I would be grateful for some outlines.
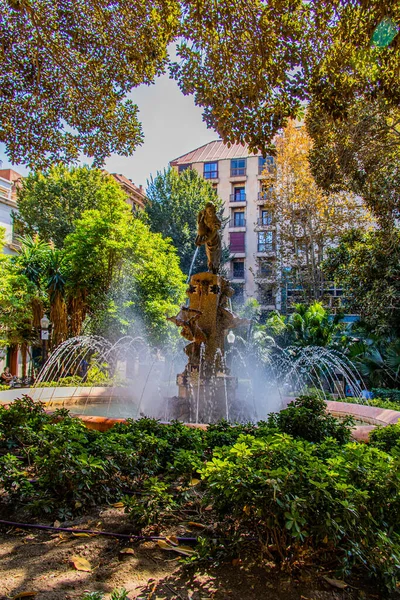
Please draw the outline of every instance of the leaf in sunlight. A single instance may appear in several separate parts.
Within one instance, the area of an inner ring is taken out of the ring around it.
[[[92,568],[89,562],[85,558],[78,556],[72,556],[70,560],[73,566],[76,570],[86,572],[90,572]]]

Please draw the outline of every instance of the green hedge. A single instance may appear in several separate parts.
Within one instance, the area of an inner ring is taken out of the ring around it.
[[[326,413],[324,401],[309,394],[298,399],[279,414],[270,416],[266,422],[233,426],[225,422],[210,425],[205,431],[174,422],[168,425],[146,418],[117,425],[103,433],[87,429],[79,419],[72,418],[64,408],[49,416],[41,405],[27,397],[14,401],[8,409],[0,406],[0,505],[6,503],[15,510],[65,519],[91,509],[94,505],[122,501],[136,531],[150,524],[154,528],[181,524],[180,509],[199,514],[210,522],[211,537],[199,541],[197,560],[214,556],[233,557],[255,546],[270,560],[287,569],[306,561],[348,574],[354,569],[363,569],[391,589],[396,586],[400,563],[399,525],[400,521],[400,469],[395,442],[376,438],[370,445],[349,443],[351,428]]]
[[[400,403],[400,390],[398,389],[376,388],[372,388],[372,392],[375,398],[381,398],[381,399],[390,401]]]

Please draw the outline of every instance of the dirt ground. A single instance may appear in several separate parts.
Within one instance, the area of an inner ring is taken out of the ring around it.
[[[135,542],[123,541],[110,537],[77,535],[40,531],[32,529],[7,529],[4,525],[0,529],[0,600],[15,598],[29,599],[27,592],[36,592],[30,596],[36,600],[79,600],[85,591],[103,591],[107,599],[114,588],[125,588],[129,593],[129,600],[262,600],[369,600],[388,597],[354,580],[344,590],[337,586],[342,583],[334,579],[334,575],[324,573],[328,580],[314,571],[304,570],[295,576],[276,574],[274,569],[252,565],[238,559],[215,568],[210,567],[204,572],[194,572],[180,565],[179,556],[173,552],[162,550],[155,541]],[[97,528],[111,532],[132,533],[123,509],[108,508],[95,517],[60,524],[79,528]],[[89,561],[91,570],[87,572],[75,570],[71,559],[78,556]],[[177,535],[196,535],[183,528]]]

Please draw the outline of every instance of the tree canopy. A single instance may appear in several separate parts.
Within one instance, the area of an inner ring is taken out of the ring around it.
[[[117,207],[125,207],[125,194],[114,178],[98,169],[92,169],[86,166],[68,168],[62,165],[55,165],[45,171],[36,171],[23,178],[18,193],[18,219],[27,233],[31,234],[38,233],[41,238],[46,241],[52,241],[58,248],[62,247],[66,236],[74,231],[75,223],[86,210],[94,209],[102,211],[107,211]]]
[[[361,316],[372,331],[379,335],[400,335],[400,320],[399,316],[400,300],[400,235],[399,228],[394,228],[389,235],[387,230],[374,230],[367,232],[353,231],[344,236],[337,247],[328,249],[327,257],[324,263],[324,271],[328,277],[335,280],[339,285],[343,287],[346,304],[346,311],[352,311]]]
[[[146,192],[149,202],[145,205],[151,230],[171,239],[177,251],[180,261],[181,269],[187,275],[196,249],[195,241],[197,230],[197,216],[199,211],[203,209],[207,202],[213,202],[219,211],[222,207],[222,202],[209,182],[205,180],[194,169],[187,169],[179,175],[174,169],[170,168],[151,178]],[[200,268],[200,262],[204,263],[204,250],[196,264],[196,269]]]
[[[296,295],[291,298],[308,302],[322,298],[325,292],[324,279],[321,266],[327,247],[337,242],[342,234],[351,228],[366,226],[369,220],[362,202],[349,192],[343,193],[326,194],[316,183],[309,166],[308,156],[312,146],[312,142],[304,126],[290,120],[276,143],[276,173],[266,174],[264,181],[265,191],[265,207],[271,213],[271,223],[276,224],[277,246],[277,253],[284,284],[288,283]]]
[[[184,276],[179,267],[179,259],[171,242],[150,231],[148,225],[133,215],[123,193],[114,179],[95,169],[84,168],[68,170],[64,167],[55,167],[44,173],[31,175],[23,189],[24,214],[29,220],[30,230],[37,233],[23,237],[21,251],[7,262],[9,272],[21,277],[21,298],[31,329],[39,326],[43,311],[49,314],[52,325],[52,346],[57,345],[68,337],[78,335],[84,332],[101,333],[114,338],[124,334],[145,330],[149,340],[158,343],[168,335],[169,328],[164,315],[174,313],[184,296]],[[12,281],[9,277],[2,287],[10,293]],[[40,202],[42,193],[45,200],[42,212]],[[24,291],[24,284],[29,284],[28,290],[31,295]],[[8,336],[12,330],[7,326]]]
[[[320,103],[312,103],[307,112],[307,124],[313,140],[313,146],[309,154],[313,174],[318,184],[327,192],[346,190],[360,195],[383,227],[391,227],[400,216],[400,109],[381,99],[368,101],[363,97],[348,105],[346,118],[333,118]]]
[[[362,0],[273,0],[269,2],[254,0],[238,3],[232,0],[190,2],[186,0],[116,0],[112,5],[104,0],[37,0],[32,4],[24,0],[1,0],[0,48],[2,64],[0,95],[0,137],[12,162],[41,165],[58,160],[68,162],[85,153],[99,166],[110,153],[131,154],[143,138],[136,105],[126,95],[140,84],[149,84],[168,67],[185,94],[194,94],[195,102],[204,108],[205,123],[217,130],[225,142],[248,142],[251,148],[267,152],[274,134],[291,118],[298,117],[307,101],[317,100],[330,115],[346,117],[347,107],[358,97],[373,99],[378,95],[394,107],[400,103],[399,52],[400,5],[382,0],[373,0],[367,3]],[[166,53],[170,42],[177,42],[178,61],[170,63]]]

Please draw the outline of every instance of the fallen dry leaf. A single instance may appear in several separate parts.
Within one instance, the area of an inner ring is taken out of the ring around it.
[[[27,592],[22,592],[13,597],[13,599],[11,600],[17,600],[23,598],[31,598],[35,597],[38,593],[37,591],[25,591]]]
[[[115,508],[122,508],[124,507],[124,503],[122,502],[117,502],[111,505]]]
[[[96,535],[92,533],[92,534],[81,532],[77,532],[79,533],[72,532],[72,535],[75,537],[93,537]]]
[[[59,528],[61,525],[60,521],[59,520],[55,520],[53,524],[53,527]]]
[[[86,572],[90,572],[92,568],[89,562],[85,558],[78,556],[72,556],[70,560],[73,566],[76,570]]]
[[[135,553],[135,551],[131,548],[125,548],[120,550],[119,554],[124,555],[134,555]]]
[[[195,486],[199,484],[200,482],[200,480],[195,478],[192,478],[189,484],[191,486]]]
[[[335,579],[331,579],[325,576],[324,578],[326,582],[330,584],[330,585],[339,589],[346,589],[348,586],[344,581]]]
[[[195,552],[193,548],[186,546],[174,546],[167,543],[166,541],[162,540],[158,540],[158,547],[163,550],[172,551],[185,556],[192,556]]]
[[[201,523],[195,522],[190,521],[189,523],[188,521],[188,526],[193,527],[199,528],[203,529],[207,527],[207,525]]]

